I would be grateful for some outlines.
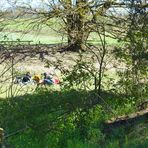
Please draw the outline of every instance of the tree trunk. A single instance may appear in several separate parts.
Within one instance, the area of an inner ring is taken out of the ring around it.
[[[75,51],[83,50],[85,49],[85,45],[90,31],[86,27],[84,24],[84,20],[83,16],[79,13],[77,13],[79,12],[67,15],[66,20],[67,18],[67,34],[68,42],[68,46],[66,50]]]

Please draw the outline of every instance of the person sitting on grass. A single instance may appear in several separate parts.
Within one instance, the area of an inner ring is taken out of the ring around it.
[[[53,84],[52,78],[48,75],[46,74],[48,73],[43,73],[44,79],[43,80],[43,84],[49,84],[47,85]]]
[[[22,77],[20,76],[16,76],[14,82],[14,84],[18,84],[22,82]]]
[[[28,72],[23,76],[22,81],[22,83],[27,83],[31,81],[31,77],[30,72]]]
[[[33,79],[37,84],[41,83],[41,79],[39,75],[34,75]]]
[[[53,84],[60,84],[60,81],[57,76],[56,76],[52,78]]]

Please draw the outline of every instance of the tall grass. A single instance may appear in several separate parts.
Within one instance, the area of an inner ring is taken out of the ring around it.
[[[127,129],[126,128],[114,129],[111,134],[103,132],[103,122],[110,117],[110,113],[105,110],[101,104],[93,107],[86,112],[82,112],[82,109],[86,107],[84,103],[86,101],[88,94],[92,94],[90,92],[71,90],[67,90],[63,89],[60,91],[53,91],[52,88],[47,90],[40,88],[33,94],[29,94],[21,96],[18,96],[12,99],[11,98],[7,101],[5,100],[1,100],[0,107],[0,126],[3,127],[8,135],[22,128],[27,125],[29,128],[15,135],[11,136],[6,141],[17,148],[54,148],[96,148],[100,147],[102,148],[131,147],[135,147],[139,146],[142,147],[147,146],[147,124],[143,123],[142,125]],[[104,94],[108,100],[108,98],[115,100],[109,103],[117,112],[114,101],[120,99],[117,96],[109,94]],[[122,110],[122,105],[120,107]]]

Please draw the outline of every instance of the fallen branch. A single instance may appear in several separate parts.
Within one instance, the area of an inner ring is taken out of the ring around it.
[[[134,113],[128,115],[120,116],[116,118],[112,118],[112,119],[106,121],[105,123],[104,130],[108,132],[108,131],[112,131],[112,129],[119,128],[123,126],[129,126],[133,125],[132,126],[138,122],[148,121],[148,109],[147,109]]]

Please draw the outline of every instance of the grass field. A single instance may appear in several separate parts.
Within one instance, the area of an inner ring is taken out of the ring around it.
[[[34,92],[38,84],[32,83],[26,85],[20,84],[14,84],[12,85],[11,72],[12,69],[11,68],[9,69],[11,62],[10,64],[7,60],[7,62],[0,65],[0,71],[1,71],[0,75],[4,72],[2,71],[6,71],[6,72],[2,77],[1,75],[1,80],[7,80],[5,81],[0,83],[0,97],[1,99],[8,98],[11,96],[11,92],[13,95],[14,96],[18,96]],[[36,56],[31,58],[29,57],[22,61],[20,61],[13,66],[14,74],[14,75],[18,76],[23,75],[27,72],[30,72],[33,78],[34,75],[40,75],[45,72],[52,74],[53,74],[54,77],[60,77],[60,73],[57,69],[56,71],[53,66],[47,67],[45,67],[45,63],[39,60],[39,55],[37,54]],[[59,89],[59,87],[57,86],[50,86],[50,88],[55,89],[53,88]],[[45,56],[45,58],[49,58],[51,61],[51,57]],[[11,84],[12,86],[12,92],[11,91]],[[54,59],[54,57],[52,57],[53,61]],[[7,71],[8,68],[9,70]]]
[[[0,35],[0,40],[3,41],[15,41],[19,39],[19,40],[28,41],[34,41],[31,43],[36,44],[40,43],[45,44],[51,44],[65,42],[66,40],[59,36],[47,34],[40,34],[38,35],[31,33],[26,34],[13,32],[1,32]],[[4,39],[5,36],[7,36],[7,39]]]
[[[56,23],[50,22],[52,23],[51,28],[47,26],[44,25],[42,29],[40,31],[38,30],[30,30],[29,26],[28,28],[28,23],[24,22],[23,24],[18,24],[14,22],[11,22],[10,25],[6,26],[2,32],[0,32],[0,41],[15,41],[19,39],[19,40],[28,41],[33,41],[32,44],[38,44],[39,42],[43,44],[53,44],[57,43],[66,42],[67,41],[66,37],[62,37],[62,34],[53,30],[53,29],[58,28],[60,27],[56,25],[53,25],[58,23]],[[40,55],[37,55],[37,56],[31,59],[31,58],[22,62],[18,63],[15,67],[17,71],[21,71],[20,70],[24,73],[27,71],[30,71],[33,75],[36,74],[40,74],[44,72],[48,72],[51,71],[52,68],[45,68],[45,63],[38,60],[38,56]],[[48,57],[47,58],[51,60],[61,59],[62,56],[62,58],[63,66],[66,67],[73,65],[75,60],[78,55],[75,53],[67,53],[66,55],[57,53],[58,54],[52,55],[51,55]],[[15,85],[13,89],[14,92],[17,88],[18,89],[21,91],[16,95],[22,95],[28,92],[28,93],[32,92],[35,88],[37,86],[32,85],[24,86],[19,86]],[[97,34],[95,33],[91,33],[88,39],[88,42],[92,44],[100,44],[99,38]],[[113,46],[118,44],[117,40],[107,37],[106,36],[106,41],[109,46]],[[9,96],[8,95],[7,93],[2,93],[1,95],[0,93],[0,98],[4,98]],[[113,71],[111,70],[112,75],[110,76],[112,77],[116,77],[115,74],[114,69]],[[8,84],[1,89],[5,90],[8,89],[9,85]],[[105,82],[106,84],[108,80],[106,78]],[[109,72],[108,72],[106,73],[111,73]]]
[[[0,33],[0,41],[14,41],[18,40],[27,41],[34,41],[31,43],[36,44],[40,43],[43,44],[53,44],[58,43],[67,42],[66,37],[64,39],[61,35],[57,35],[55,31],[55,34],[45,34],[41,33],[37,34],[31,33],[24,34],[20,32],[19,33],[15,32],[6,32],[8,31],[4,32],[5,31],[1,32]],[[96,35],[97,34],[93,33],[89,36],[88,41],[88,43],[96,44],[101,43],[97,37],[96,39]],[[116,45],[118,44],[117,40],[107,37],[106,40],[107,40],[107,44],[110,45]],[[5,38],[6,37],[8,38]]]
[[[20,74],[24,74],[28,71],[30,72],[32,76],[35,75],[39,75],[42,73],[46,72],[52,74],[57,77],[58,77],[61,81],[64,74],[61,73],[60,70],[56,69],[53,64],[48,67],[46,67],[46,63],[39,60],[39,55],[37,54],[36,56],[32,57],[28,57],[24,60],[14,65],[14,69],[16,73]],[[51,63],[61,59],[62,65],[62,67],[68,69],[72,67],[76,64],[76,59],[78,59],[79,55],[78,53],[72,53],[70,52],[66,54],[64,53],[57,53],[50,55],[45,55],[45,59],[46,59],[51,62]],[[16,97],[16,95],[22,95],[26,93],[32,93],[34,90],[36,86],[31,84],[24,86],[26,85],[14,85],[13,91],[14,92],[19,89],[19,93],[14,93]],[[109,64],[108,67],[108,71],[105,73],[110,77],[106,77],[106,79],[102,82],[105,84],[107,84],[110,78],[117,78],[115,70],[112,66],[112,65]],[[0,84],[3,86],[1,90],[3,91],[7,89],[7,91],[10,84],[11,84],[11,80],[9,81],[3,85],[4,84]],[[86,60],[90,61],[91,59],[92,54],[85,53],[82,55],[85,55],[85,60],[88,61]],[[7,95],[10,93],[1,93],[0,96],[0,98],[4,98],[9,96]],[[0,69],[2,72],[5,66],[5,65],[1,65],[0,68]],[[93,64],[97,67],[98,67],[97,61],[96,63]],[[58,87],[54,87],[58,89],[60,88]],[[11,72],[11,68],[10,70],[9,74]],[[92,86],[92,90],[93,88],[95,86]],[[55,88],[53,87],[52,87],[53,89]]]
[[[126,42],[119,42],[111,37],[113,28],[107,27],[103,25],[102,33],[105,30],[106,37],[104,41],[105,45],[101,45],[100,39],[104,35],[99,35],[95,32],[91,32],[86,43],[90,43],[86,51],[74,52],[61,52],[60,48],[64,49],[61,45],[52,47],[47,45],[35,46],[23,46],[24,42],[20,42],[21,46],[11,46],[15,42],[6,42],[11,45],[0,46],[0,122],[0,133],[4,129],[5,137],[1,138],[3,134],[0,134],[0,148],[1,146],[1,141],[9,147],[24,148],[85,148],[116,148],[121,147],[138,148],[147,147],[148,143],[148,123],[145,116],[136,122],[133,116],[129,114],[134,113],[140,117],[140,111],[147,107],[140,104],[147,99],[147,87],[143,86],[138,81],[137,85],[133,84],[133,79],[135,75],[131,72],[129,67],[133,66],[130,62],[130,58],[121,58],[122,55],[117,58],[113,49],[117,46],[122,46]],[[59,19],[45,20],[34,20],[26,15],[26,18],[15,19],[14,21],[10,20],[5,21],[0,24],[0,41],[16,41],[17,45],[19,41],[32,41],[31,44],[50,44],[63,43],[67,42],[66,28]],[[60,79],[60,84],[56,85],[38,85],[32,80],[29,84],[18,83],[14,83],[15,78],[18,76],[22,78],[29,71],[33,79],[34,75],[40,75],[42,81],[44,78],[43,73],[47,72],[51,77]],[[47,55],[43,52],[44,59],[40,58],[43,51],[47,51]],[[46,21],[49,25],[41,24],[41,21]],[[30,25],[33,21],[37,21],[34,24]],[[125,59],[129,64],[123,62]],[[109,20],[103,20],[104,23]],[[110,33],[106,32],[110,29]],[[113,125],[109,124],[113,121]],[[137,93],[132,92],[137,90]]]
[[[20,20],[8,22],[3,22],[5,23],[1,26],[5,26],[3,31],[1,32],[0,33],[0,41],[7,40],[18,40],[16,39],[25,40],[29,41],[27,40],[34,41],[31,43],[35,44],[39,43],[39,42],[43,44],[49,44],[58,43],[67,42],[67,38],[65,33],[62,27],[63,27],[63,24],[60,22],[56,20],[51,20],[51,22],[49,22],[49,26],[42,24],[41,23],[39,28],[39,24],[35,23],[32,25],[27,25],[32,21],[30,20],[20,19]],[[88,43],[97,44],[99,43],[100,45],[99,37],[96,33],[92,32],[89,36],[88,39]],[[118,45],[119,45],[118,41],[115,39],[108,37],[106,37],[106,43],[111,46]]]

